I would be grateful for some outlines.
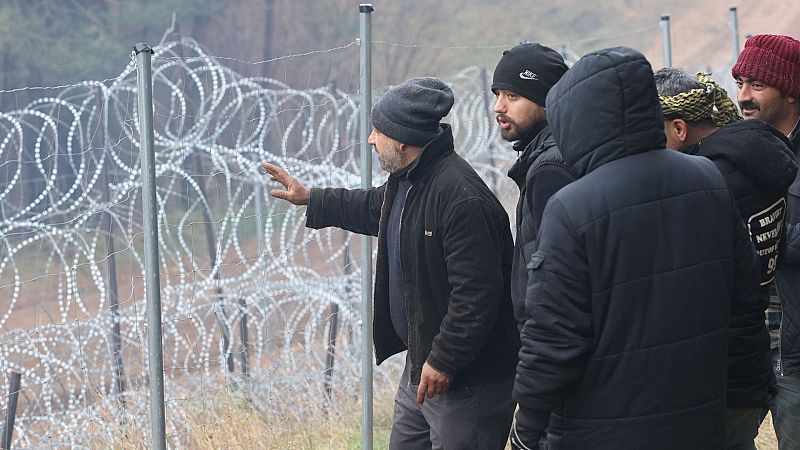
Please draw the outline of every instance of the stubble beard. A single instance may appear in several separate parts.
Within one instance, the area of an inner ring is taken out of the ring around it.
[[[542,114],[535,114],[534,116],[526,118],[528,119],[519,123],[506,115],[497,115],[498,118],[502,117],[504,121],[509,122],[512,126],[507,129],[500,129],[500,135],[503,140],[510,142],[518,141],[528,136],[531,132],[541,121],[545,120],[545,116]]]
[[[396,146],[392,146],[384,152],[377,154],[381,169],[387,172],[392,173],[399,171],[404,167],[403,163],[402,156]]]
[[[511,121],[506,118],[512,125],[509,129],[500,129],[500,135],[502,139],[509,142],[513,142],[521,139],[529,134],[531,130],[535,127],[536,123],[525,123],[521,124],[514,121]]]

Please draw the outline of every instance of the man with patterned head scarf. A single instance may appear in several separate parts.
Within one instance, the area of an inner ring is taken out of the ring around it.
[[[758,294],[763,314],[769,303],[769,291],[776,271],[786,208],[787,189],[794,179],[797,167],[785,136],[766,123],[758,120],[742,121],[736,106],[723,89],[707,75],[700,73],[694,76],[676,68],[665,68],[654,73],[663,115],[667,146],[688,154],[703,156],[711,160],[725,177],[726,183],[735,198],[739,212],[746,225],[761,263],[761,287]],[[754,440],[767,410],[768,393],[771,376],[769,339],[766,324],[763,319],[758,328],[743,329],[737,326],[737,317],[732,317],[727,390],[727,445],[729,449],[755,449]]]
[[[703,138],[714,132],[718,128],[742,117],[735,105],[724,90],[706,74],[700,73],[693,76],[677,68],[663,68],[654,73],[665,123],[665,132],[667,139],[667,147],[678,150],[696,144]]]

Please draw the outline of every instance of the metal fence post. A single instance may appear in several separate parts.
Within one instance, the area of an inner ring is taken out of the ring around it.
[[[134,45],[137,67],[138,107],[138,118],[139,124],[143,213],[145,249],[145,284],[147,303],[150,402],[152,437],[152,448],[159,450],[166,450],[166,443],[162,339],[158,229],[155,170],[155,160],[153,118],[151,57],[154,52],[147,43]]]
[[[113,366],[112,380],[113,388],[122,409],[125,408],[124,392],[126,388],[124,372],[124,363],[122,357],[121,331],[118,301],[118,290],[116,260],[116,252],[114,236],[114,222],[111,210],[111,205],[108,205],[109,210],[103,215],[101,225],[103,230],[107,230],[108,234],[106,253],[106,261],[108,277],[108,285],[109,309],[112,327],[111,332],[111,350]],[[99,86],[95,92],[96,102],[100,111],[97,135],[102,145],[101,152],[108,151],[109,147],[106,131],[108,127],[108,121],[106,103],[102,90]],[[104,202],[111,202],[110,185],[111,179],[109,172],[110,159],[106,159],[102,171],[103,181],[102,186]]]
[[[494,125],[493,115],[494,113],[493,109],[494,107],[489,96],[491,89],[488,77],[488,72],[486,66],[481,66],[480,68],[482,95],[488,125],[491,129]],[[494,143],[491,139],[487,139],[489,154],[489,167],[496,167],[495,157],[494,159],[495,147]],[[492,185],[490,186],[494,189],[497,185],[497,174],[495,171],[491,171],[490,173]],[[491,131],[487,135],[487,136],[491,136]]]
[[[2,441],[0,447],[4,450],[9,450],[11,447],[12,438],[18,400],[21,382],[21,374],[16,372],[11,372],[11,378],[8,397],[7,410],[2,437]]]
[[[258,257],[260,273],[266,274],[265,255],[265,233],[263,220],[262,197],[264,194],[264,189],[262,185],[258,184],[254,187],[255,201],[255,211],[257,231],[258,247]],[[269,310],[266,296],[262,290],[259,298],[260,306],[263,312],[263,335],[262,352],[269,354],[271,349],[271,341],[269,337]],[[266,283],[263,283],[262,288],[266,288]]]
[[[361,320],[362,342],[362,449],[373,449],[373,379],[372,322],[372,237],[364,235],[362,239],[361,257],[362,271],[362,315]],[[371,130],[370,124],[371,94],[371,14],[374,10],[371,4],[359,4],[360,18],[360,90],[361,94],[360,125],[361,174],[362,188],[370,188],[372,184],[372,156],[370,147],[367,141]]]
[[[215,292],[216,296],[215,309],[215,314],[220,328],[223,345],[226,368],[228,373],[233,373],[235,370],[234,363],[233,346],[230,327],[226,310],[225,300],[220,280],[220,270],[214,270],[217,266],[217,257],[216,242],[210,209],[202,206],[200,209],[203,216],[203,226],[206,238],[206,243],[209,255],[209,262],[215,284]],[[193,173],[199,176],[206,173],[203,162],[199,153],[193,153],[188,159],[191,165]],[[203,199],[209,199],[203,182],[197,182],[200,195]]]
[[[330,312],[326,360],[324,375],[325,405],[325,412],[327,417],[328,409],[332,399],[333,385],[333,373],[334,369],[336,348],[338,336],[338,326],[339,304],[335,301],[331,299],[330,306]],[[349,260],[349,245],[345,244],[344,254],[343,269],[346,279],[348,278],[350,261]],[[345,301],[348,297],[348,287],[345,283]]]
[[[248,327],[248,314],[246,300],[244,297],[240,297],[238,302],[240,315],[240,330],[241,352],[240,358],[242,373],[246,381],[249,377],[249,373],[248,364],[250,345],[249,346]]]
[[[670,16],[667,14],[661,14],[660,24],[662,29],[663,49],[664,67],[672,67],[671,48],[670,25]]]
[[[737,7],[732,5],[729,9],[730,15],[731,34],[732,44],[732,60],[734,63],[737,59],[740,51],[739,32],[738,20]]]

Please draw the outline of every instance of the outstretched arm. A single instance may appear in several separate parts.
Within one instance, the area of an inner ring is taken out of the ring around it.
[[[284,187],[271,190],[270,195],[276,198],[285,200],[295,205],[308,205],[306,227],[317,229],[332,226],[341,228],[356,233],[377,236],[385,185],[379,188],[359,189],[348,190],[340,188],[310,189],[276,165],[265,162],[261,164],[265,172],[270,175],[272,180],[279,182]]]

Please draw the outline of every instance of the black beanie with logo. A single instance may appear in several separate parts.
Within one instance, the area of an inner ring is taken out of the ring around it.
[[[507,89],[530,100],[543,107],[550,88],[557,82],[568,69],[561,55],[553,49],[537,43],[524,43],[505,51],[495,69],[491,89],[496,94],[497,89]]]

